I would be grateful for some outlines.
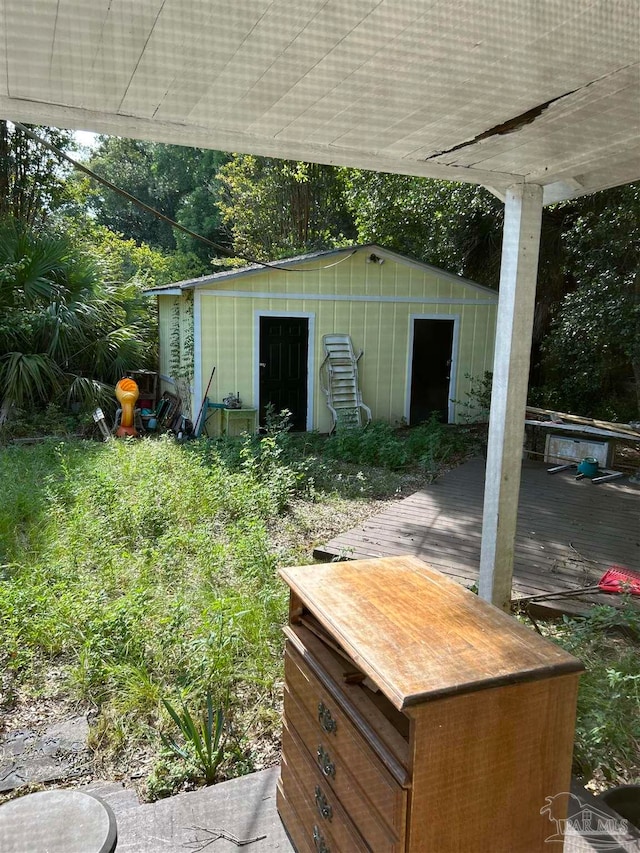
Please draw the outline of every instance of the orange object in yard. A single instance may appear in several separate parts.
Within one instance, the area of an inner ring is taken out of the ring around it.
[[[116,437],[121,437],[128,436],[137,437],[138,433],[134,425],[134,407],[139,395],[138,385],[132,379],[124,378],[117,383],[115,390],[116,397],[121,406],[122,412],[120,424],[116,432]]]

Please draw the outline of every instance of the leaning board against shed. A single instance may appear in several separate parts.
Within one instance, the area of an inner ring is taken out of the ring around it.
[[[583,668],[578,660],[414,557],[407,556],[288,568],[279,572],[292,591],[285,657],[285,700],[282,771],[277,794],[279,812],[298,851],[378,851],[494,853],[542,853],[555,827],[544,810],[547,798],[569,791],[578,677]]]

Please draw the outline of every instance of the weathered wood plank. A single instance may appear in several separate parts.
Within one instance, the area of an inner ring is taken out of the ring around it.
[[[621,481],[596,486],[562,474],[550,476],[544,463],[527,461],[523,465],[516,540],[513,590],[515,597],[566,590],[596,583],[609,565],[616,563],[637,569],[640,563],[640,487]],[[340,535],[314,553],[319,558],[341,557],[348,559],[409,554],[420,557],[467,587],[476,582],[478,573],[484,473],[484,460],[476,459],[452,471],[432,485],[402,500],[392,503],[383,511],[357,527]],[[585,601],[564,600],[553,602],[554,608],[569,612],[584,612]],[[615,603],[619,600],[614,595],[586,596],[585,602]]]

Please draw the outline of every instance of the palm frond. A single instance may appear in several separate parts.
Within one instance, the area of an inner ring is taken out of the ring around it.
[[[3,399],[19,406],[26,401],[46,400],[51,393],[56,393],[60,386],[61,372],[57,364],[45,353],[24,353],[15,351],[3,354],[0,358],[0,385],[3,389]]]

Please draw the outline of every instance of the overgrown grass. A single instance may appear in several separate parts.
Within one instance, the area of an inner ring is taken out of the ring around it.
[[[183,448],[168,440],[149,442],[67,443],[1,451],[3,501],[0,516],[2,579],[0,583],[0,654],[2,666],[35,691],[44,689],[48,661],[61,660],[72,693],[101,707],[94,741],[112,751],[155,736],[163,699],[180,695],[197,705],[210,689],[217,705],[232,697],[228,715],[243,731],[261,708],[275,709],[281,666],[281,628],[285,615],[285,590],[277,578],[265,526],[281,510],[290,486],[288,470],[278,477],[277,465],[248,460],[241,471],[233,471],[203,445]]]
[[[224,711],[235,770],[251,767],[251,748],[260,750],[260,741],[277,741],[286,589],[276,576],[276,564],[310,560],[310,550],[274,548],[275,535],[284,525],[292,496],[312,509],[317,501],[340,501],[394,495],[407,479],[406,472],[389,470],[412,466],[426,474],[418,456],[443,443],[440,428],[397,434],[385,425],[375,425],[368,431],[328,439],[316,435],[294,436],[280,427],[261,438],[179,444],[170,439],[102,443],[63,441],[0,449],[0,486],[3,496],[0,518],[0,662],[16,690],[46,694],[52,665],[62,674],[68,694],[99,709],[91,740],[101,758],[129,754],[141,744],[158,746],[158,731],[170,725],[163,702],[191,708],[196,715],[208,696]],[[166,754],[152,784],[158,793],[180,774]]]
[[[566,619],[559,625],[553,623],[544,628],[547,635],[585,663],[586,670],[580,681],[574,755],[574,772],[584,779],[608,784],[637,783],[640,779],[640,613],[633,601],[628,601],[619,609],[608,606],[594,607],[586,618]]]
[[[225,776],[249,770],[278,741],[283,624],[286,617],[286,589],[276,576],[277,565],[310,560],[310,548],[281,535],[289,525],[317,516],[319,501],[331,508],[401,493],[433,478],[477,450],[473,432],[433,424],[397,432],[383,424],[330,438],[277,431],[262,438],[179,444],[170,439],[102,443],[69,441],[0,449],[0,668],[8,688],[27,696],[46,695],[51,668],[62,674],[65,694],[97,707],[91,740],[99,758],[123,757],[120,766],[139,748],[160,756],[150,782],[151,794],[168,793],[186,777],[198,778],[197,760],[180,766],[169,753],[161,754],[159,732],[171,732],[165,701],[198,715],[210,697],[214,707],[224,709],[226,750],[222,767]],[[575,768],[585,776],[596,774],[624,780],[638,770],[640,672],[637,640],[612,636],[605,630],[614,617],[599,610],[589,621],[567,622],[552,636],[588,664],[581,688]],[[639,632],[638,617],[629,609],[627,629]]]
[[[299,480],[307,492],[315,486],[322,492],[338,491],[342,495],[386,496],[394,491],[388,486],[401,480],[393,474],[403,475],[408,471],[414,472],[423,481],[433,479],[448,467],[459,464],[471,455],[482,451],[482,429],[474,426],[459,427],[443,425],[434,416],[430,421],[417,427],[396,429],[384,421],[374,421],[367,428],[345,429],[329,437],[315,433],[291,434],[285,429],[267,437],[265,441],[273,443],[269,455],[275,454],[280,461],[297,472]],[[236,465],[247,448],[234,443],[222,442],[218,450],[230,464]],[[252,452],[258,456],[257,448],[265,439],[254,438]]]

